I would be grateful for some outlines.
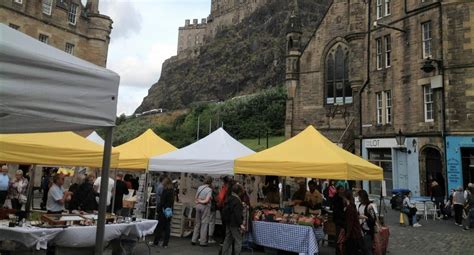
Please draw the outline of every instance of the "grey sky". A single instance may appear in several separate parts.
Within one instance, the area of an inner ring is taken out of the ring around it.
[[[157,81],[161,73],[161,66],[164,60],[176,54],[177,46],[178,26],[184,26],[184,19],[205,18],[209,13],[211,0],[101,0],[99,8],[101,13],[109,16],[114,20],[108,59],[107,68],[117,72],[121,77],[118,107],[118,115],[122,113],[131,114],[141,102],[151,85]]]

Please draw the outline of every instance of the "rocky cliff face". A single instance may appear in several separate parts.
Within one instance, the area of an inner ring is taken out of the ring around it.
[[[164,62],[160,80],[150,88],[148,94],[135,112],[141,112],[155,108],[176,109],[185,108],[194,103],[209,101],[220,101],[237,96],[258,92],[260,90],[284,84],[285,74],[286,32],[285,28],[289,17],[293,10],[289,0],[272,0],[266,5],[258,9],[250,16],[237,25],[225,28],[218,32],[214,40],[201,47],[197,57],[182,59],[178,57],[173,57]],[[299,0],[298,4],[299,8],[298,12],[303,26],[303,46],[308,41],[331,1],[325,0]]]

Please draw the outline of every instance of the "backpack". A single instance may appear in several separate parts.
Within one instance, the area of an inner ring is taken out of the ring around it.
[[[372,217],[368,211],[368,209],[371,204],[370,202],[364,209],[364,215],[367,217],[366,222],[369,228],[369,230],[368,234],[374,235],[373,234],[378,231],[375,229],[376,225],[377,217],[375,214],[375,218]],[[363,204],[359,204],[359,208],[361,205]]]
[[[163,215],[167,218],[171,218],[173,214],[173,212],[172,208],[171,208],[167,207],[169,208],[164,208],[163,211]]]
[[[233,213],[234,208],[233,207],[231,201],[233,199],[234,195],[230,195],[225,202],[224,206],[221,212],[221,214],[222,222],[227,225],[230,224],[232,218],[231,217],[231,216]]]

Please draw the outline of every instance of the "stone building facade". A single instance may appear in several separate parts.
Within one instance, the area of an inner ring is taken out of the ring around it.
[[[112,24],[110,17],[100,14],[98,8],[99,4],[99,0],[88,0],[86,6],[82,6],[81,0],[0,0],[0,22],[18,30],[30,36],[85,60],[104,67],[106,66],[108,49]]]
[[[384,168],[384,176],[388,192],[395,188],[409,188],[416,195],[427,195],[430,191],[429,182],[435,180],[447,189],[466,186],[468,182],[474,182],[474,32],[474,2],[466,0],[418,0],[414,1],[396,0],[334,0],[310,41],[307,45],[289,47],[287,60],[287,84],[288,92],[286,130],[287,137],[293,136],[310,124],[314,125],[333,141]],[[371,193],[380,193],[380,182],[363,183]],[[289,46],[291,39],[298,34],[290,30],[288,34]]]
[[[201,23],[198,23],[198,19],[193,19],[192,25],[189,19],[185,20],[185,26],[179,28],[178,45],[178,57],[192,57],[199,54],[199,47],[212,40],[220,29],[229,26],[237,24],[254,12],[258,8],[266,4],[268,0],[211,0],[211,12],[207,19],[205,18],[201,19]]]

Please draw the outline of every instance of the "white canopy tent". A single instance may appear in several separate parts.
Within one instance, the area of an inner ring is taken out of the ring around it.
[[[104,145],[104,141],[105,142],[94,130],[90,135],[85,138],[88,139],[88,140],[100,145]]]
[[[116,117],[118,89],[120,77],[116,73],[73,56],[63,51],[50,46],[0,23],[0,133],[27,133],[92,129],[105,126],[106,134],[103,157],[102,172],[101,194],[106,194],[110,164],[112,133]],[[101,196],[99,203],[99,212],[96,236],[96,254],[102,254],[104,245],[105,218],[106,208],[106,196]]]
[[[119,77],[116,73],[73,56],[30,37],[3,24],[0,25],[0,133],[13,133],[80,130],[100,127],[115,126]]]
[[[149,171],[179,172],[184,172],[201,174],[222,175],[233,175],[234,159],[256,153],[232,138],[224,129],[220,128],[204,138],[196,142],[181,149],[159,156],[151,158],[149,162]]]

